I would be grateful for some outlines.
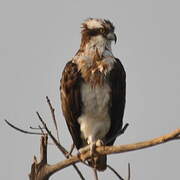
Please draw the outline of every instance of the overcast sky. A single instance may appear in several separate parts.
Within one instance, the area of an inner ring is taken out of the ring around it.
[[[59,128],[60,128],[60,138],[63,145],[69,149],[72,142],[68,132],[60,109],[59,86],[59,81],[63,68],[67,61],[71,59],[79,48],[80,40],[80,25],[82,21],[88,17],[106,18],[112,21],[116,27],[115,31],[119,40],[113,48],[114,55],[121,59],[127,73],[127,100],[124,121],[130,124],[125,134],[117,139],[116,144],[127,144],[145,140],[159,136],[172,131],[180,126],[180,56],[179,52],[180,42],[180,13],[179,9],[180,5],[179,1],[153,0],[128,0],[110,1],[100,0],[98,1],[70,0],[0,0],[0,7],[0,120],[0,161],[1,159],[0,167],[1,171],[0,175],[0,179],[9,180],[23,180],[28,179],[28,175],[32,161],[34,155],[39,155],[39,136],[32,136],[19,133],[7,126],[3,121],[5,118],[16,125],[24,129],[28,129],[31,126],[37,127],[40,123],[34,112],[39,111],[53,132],[55,133],[46,101],[45,96],[49,96],[56,110]],[[179,162],[180,142],[174,141],[159,146],[134,152],[109,156],[108,161],[123,177],[127,177],[127,171],[128,161],[131,165],[131,172],[132,180],[159,180],[180,179]],[[68,167],[52,176],[51,179],[55,180],[68,178],[79,179],[76,173],[72,167]],[[52,164],[64,159],[60,152],[56,150],[55,146],[49,144],[48,153],[48,162]],[[100,179],[118,179],[108,170],[99,174]],[[87,179],[91,180],[93,175],[92,171],[81,165],[79,166]]]

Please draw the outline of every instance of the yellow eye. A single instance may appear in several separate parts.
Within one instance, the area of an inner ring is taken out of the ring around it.
[[[105,29],[103,28],[101,28],[99,29],[100,33],[105,33]]]

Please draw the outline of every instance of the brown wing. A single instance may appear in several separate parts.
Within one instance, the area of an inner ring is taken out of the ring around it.
[[[79,124],[78,124],[77,120],[81,113],[81,107],[82,103],[81,102],[80,85],[82,81],[81,75],[79,71],[78,70],[77,65],[71,61],[67,63],[62,74],[62,77],[60,82],[60,86],[61,104],[63,113],[69,130],[72,137],[74,143],[78,149],[82,147],[83,145],[83,143],[81,139],[80,128]]]
[[[125,105],[126,87],[126,74],[122,64],[121,63],[119,59],[116,59],[116,64],[115,62],[114,66],[109,75],[109,79],[111,90],[111,95],[112,103],[110,109],[111,126],[109,131],[107,135],[106,136],[106,141],[108,141],[108,144],[106,145],[113,145],[114,142],[116,138],[112,139],[113,138],[111,137],[116,137],[117,133],[121,130],[123,122],[123,117]],[[110,140],[111,138],[111,141],[108,140]]]

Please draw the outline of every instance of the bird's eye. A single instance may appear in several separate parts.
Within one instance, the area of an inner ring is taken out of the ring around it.
[[[105,33],[105,29],[103,28],[101,28],[99,29],[100,33],[104,33],[103,34]]]

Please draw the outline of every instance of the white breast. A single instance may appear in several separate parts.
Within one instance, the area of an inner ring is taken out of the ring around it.
[[[106,135],[109,130],[110,126],[109,108],[110,104],[110,89],[109,85],[105,82],[103,86],[100,86],[92,87],[87,83],[84,82],[81,87],[81,93],[83,106],[82,110],[82,114],[78,119],[79,124],[81,129],[82,137],[88,140],[88,143],[101,139]]]

